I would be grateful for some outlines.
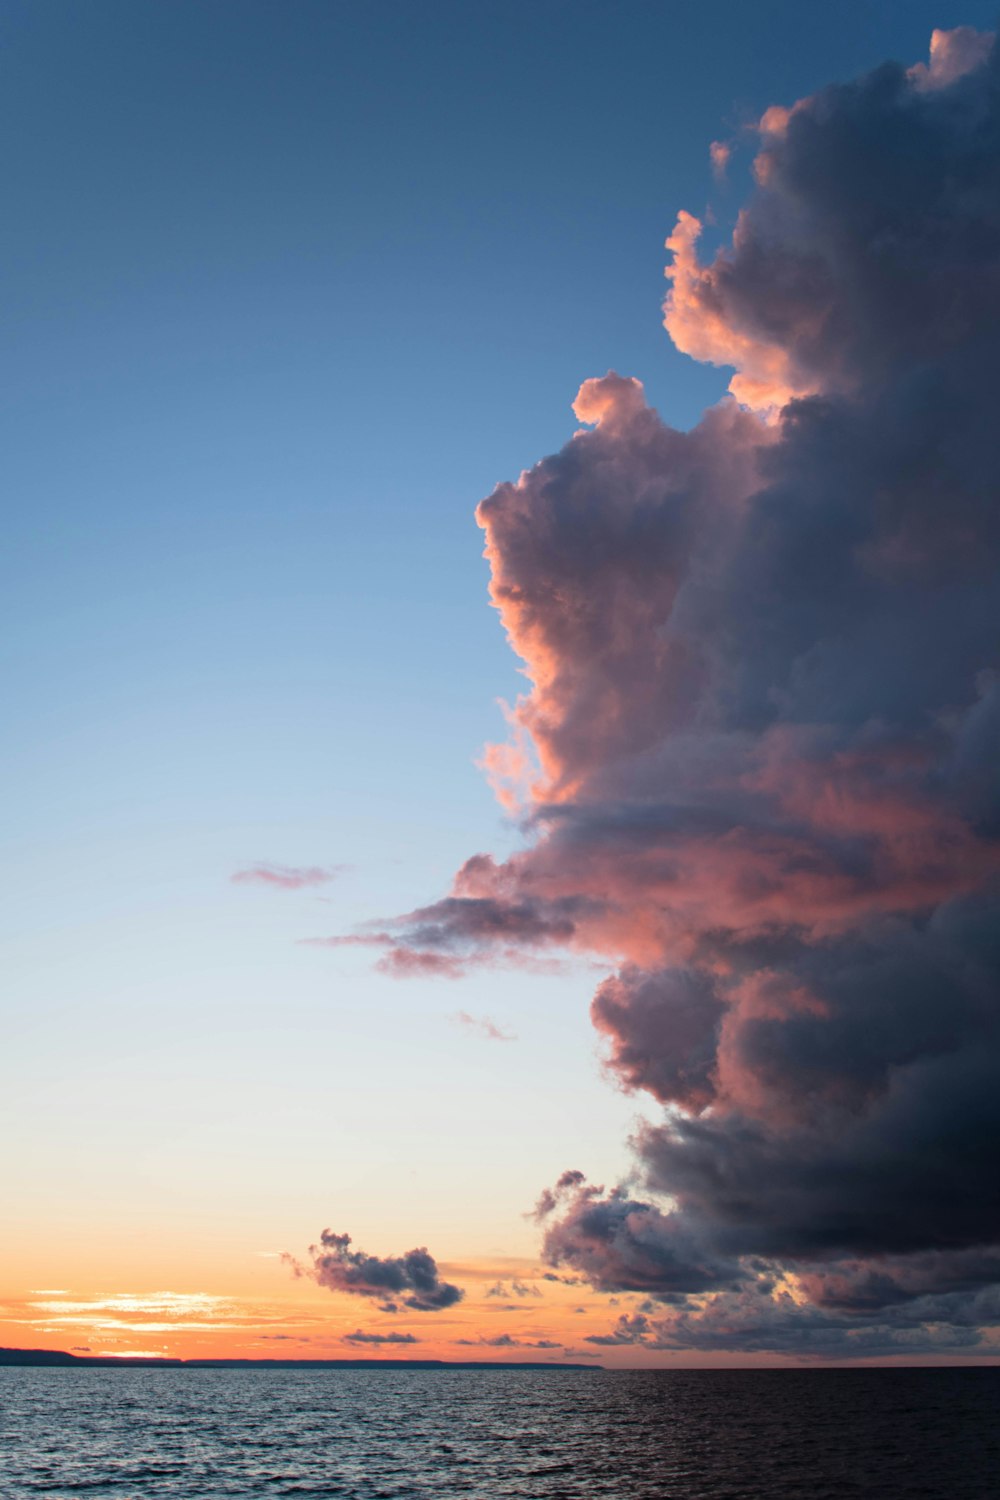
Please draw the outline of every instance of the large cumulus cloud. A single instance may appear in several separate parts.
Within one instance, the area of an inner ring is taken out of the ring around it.
[[[831,1355],[973,1347],[996,1319],[1000,1206],[1000,434],[993,375],[1000,341],[1000,65],[986,36],[936,33],[929,65],[894,65],[763,116],[750,196],[728,244],[702,263],[697,220],[683,214],[671,236],[665,324],[681,350],[734,368],[732,394],[689,432],[672,431],[646,404],[640,382],[613,374],[584,382],[574,407],[583,427],[564,448],[481,502],[493,600],[530,687],[510,710],[511,740],[487,753],[487,769],[526,827],[524,846],[502,864],[478,853],[459,871],[452,894],[377,935],[405,967],[460,969],[502,955],[574,948],[614,964],[592,1004],[612,1072],[665,1107],[636,1141],[639,1186],[601,1191],[570,1172],[544,1202],[549,1258],[605,1289],[637,1290],[663,1303],[664,1320],[611,1333],[664,1347],[804,1349]]]

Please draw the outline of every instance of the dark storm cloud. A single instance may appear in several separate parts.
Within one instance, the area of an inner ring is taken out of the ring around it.
[[[980,1329],[934,1321],[908,1327],[884,1318],[865,1320],[835,1316],[808,1303],[797,1301],[788,1291],[765,1287],[721,1294],[701,1309],[679,1310],[675,1316],[652,1323],[647,1346],[655,1349],[780,1353],[811,1359],[845,1360],[881,1357],[985,1352]]]
[[[629,966],[600,985],[592,1003],[592,1020],[610,1042],[609,1065],[628,1089],[646,1089],[662,1101],[698,1109],[711,1102],[714,1092],[713,1078],[718,1030],[726,1010],[710,977],[695,970],[673,970],[650,972]]]
[[[570,1172],[539,1201],[549,1263],[604,1290],[641,1291],[666,1309],[635,1335],[653,1347],[795,1351],[839,1358],[978,1347],[996,1320],[1000,1202],[1000,446],[993,378],[1000,338],[1000,64],[989,39],[966,29],[934,37],[930,63],[907,70],[893,64],[762,117],[754,188],[727,245],[701,264],[698,221],[683,214],[672,235],[665,324],[682,351],[734,368],[733,394],[689,432],[672,431],[646,404],[640,382],[612,374],[583,384],[574,409],[589,429],[480,504],[494,601],[530,686],[509,712],[511,743],[488,751],[486,767],[526,832],[525,844],[502,863],[478,853],[461,868],[450,896],[384,929],[379,938],[400,973],[569,948],[615,966],[592,1002],[612,1075],[665,1107],[636,1138],[638,1178],[663,1206],[622,1185],[604,1193]]]

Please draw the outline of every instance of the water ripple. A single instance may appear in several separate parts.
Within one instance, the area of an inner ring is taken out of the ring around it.
[[[181,1369],[118,1371],[102,1369],[0,1369],[0,1498],[89,1496],[109,1500],[226,1500],[230,1497],[300,1496],[328,1500],[621,1500],[887,1500],[981,1500],[1000,1495],[1000,1369],[925,1370],[584,1372],[562,1371],[199,1370]]]

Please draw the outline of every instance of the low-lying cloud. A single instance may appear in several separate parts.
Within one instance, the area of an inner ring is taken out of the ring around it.
[[[439,1311],[452,1306],[462,1299],[464,1292],[459,1286],[441,1280],[436,1261],[426,1248],[416,1248],[398,1256],[378,1257],[351,1248],[351,1235],[324,1229],[318,1243],[309,1247],[309,1262],[304,1264],[288,1256],[295,1275],[308,1277],[327,1290],[378,1300],[386,1311],[397,1311],[398,1304],[419,1312]]]
[[[484,1347],[506,1349],[520,1348],[550,1350],[561,1348],[559,1342],[546,1339],[522,1339],[508,1333],[504,1333],[490,1337],[482,1336],[477,1339],[460,1339],[455,1341],[456,1347]]]
[[[349,1344],[356,1345],[382,1346],[387,1345],[412,1345],[422,1342],[412,1334],[393,1331],[384,1333],[376,1332],[368,1332],[358,1329],[353,1333],[344,1335],[342,1341]]]

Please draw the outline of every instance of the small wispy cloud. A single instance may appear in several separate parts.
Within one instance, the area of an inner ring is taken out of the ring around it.
[[[265,1308],[245,1301],[198,1292],[153,1291],[146,1293],[116,1292],[83,1296],[51,1292],[30,1294],[28,1298],[4,1310],[9,1320],[41,1332],[57,1334],[76,1331],[78,1337],[100,1339],[116,1333],[128,1336],[151,1333],[214,1332],[225,1330],[246,1330],[287,1322],[287,1311]],[[295,1322],[321,1320],[296,1318]]]
[[[521,1298],[531,1297],[540,1298],[542,1294],[536,1286],[514,1279],[508,1283],[500,1280],[496,1281],[485,1293],[486,1298],[506,1300],[513,1296]]]
[[[459,1010],[451,1018],[454,1023],[470,1033],[478,1035],[492,1041],[509,1042],[518,1040],[515,1033],[503,1030],[488,1016],[476,1017],[463,1010]]]
[[[237,871],[230,877],[232,884],[262,885],[287,890],[297,890],[326,884],[344,872],[349,867],[342,865],[295,867],[267,862],[263,862]]]
[[[712,141],[710,145],[710,159],[713,173],[717,180],[723,181],[732,152],[732,147],[730,143],[721,141]]]
[[[529,1339],[521,1339],[508,1333],[504,1333],[493,1337],[481,1336],[477,1339],[459,1339],[454,1341],[456,1347],[474,1347],[479,1346],[495,1348],[526,1348],[550,1350],[562,1347],[559,1342],[546,1339],[533,1340]]]
[[[412,1334],[393,1331],[384,1333],[371,1333],[359,1329],[352,1333],[343,1336],[343,1342],[356,1345],[411,1345],[419,1343],[419,1339]]]

